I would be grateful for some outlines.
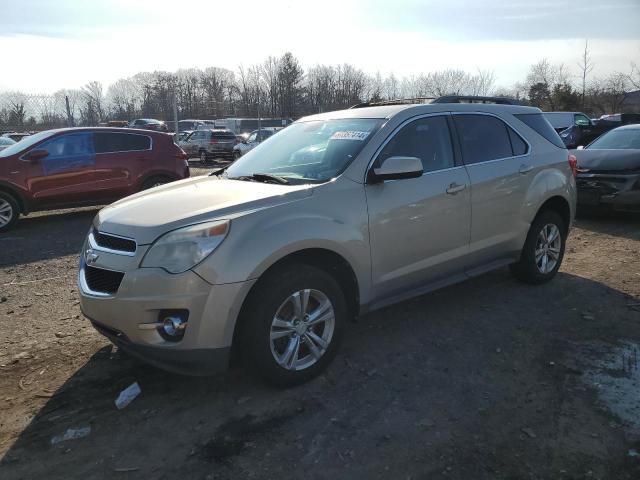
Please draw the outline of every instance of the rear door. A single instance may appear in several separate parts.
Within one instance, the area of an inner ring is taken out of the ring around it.
[[[129,195],[137,184],[142,172],[149,169],[149,165],[152,159],[152,140],[150,135],[130,133],[102,131],[94,134],[95,151],[96,155],[95,186],[95,195],[103,199],[114,199]]]
[[[387,181],[366,186],[374,295],[378,301],[442,280],[457,274],[463,275],[469,245],[470,213],[469,178],[464,166],[455,161],[454,153],[447,114],[426,116],[410,121],[400,128],[391,136],[374,161],[372,169],[384,159],[393,156],[410,156],[420,158],[423,164],[424,174],[417,178]]]
[[[530,147],[524,138],[497,116],[481,113],[454,113],[453,117],[460,144],[463,159],[467,167],[471,183],[471,226],[469,270],[510,258],[517,254],[522,246],[518,243],[523,230],[529,226],[523,222],[521,211],[529,185],[535,173],[529,153]]]
[[[46,150],[49,154],[38,162],[29,164],[27,186],[32,194],[35,208],[46,208],[58,205],[68,205],[86,202],[94,187],[95,153],[92,132],[80,132],[62,133],[28,150]]]

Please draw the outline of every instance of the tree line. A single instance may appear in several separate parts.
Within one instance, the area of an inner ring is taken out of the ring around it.
[[[279,57],[270,56],[264,62],[247,67],[241,65],[234,71],[220,67],[182,69],[174,72],[159,71],[139,73],[131,77],[119,79],[105,89],[100,81],[93,81],[78,89],[63,89],[51,95],[27,95],[20,92],[0,92],[0,125],[27,128],[66,126],[70,121],[75,125],[94,125],[109,120],[129,120],[146,116],[171,121],[176,103],[179,118],[267,117],[295,119],[305,115],[346,108],[359,103],[399,98],[434,97],[445,95],[500,95],[519,99],[546,110],[580,110],[591,115],[620,112],[625,109],[624,98],[629,91],[640,89],[640,69],[632,62],[629,71],[613,73],[605,77],[592,76],[593,64],[587,42],[577,64],[579,75],[565,64],[553,64],[545,58],[531,66],[526,78],[508,88],[496,86],[496,78],[492,71],[478,69],[472,72],[459,69],[450,69],[400,78],[392,73],[384,77],[379,74],[370,75],[351,65],[316,65],[305,71],[296,57],[289,52]]]

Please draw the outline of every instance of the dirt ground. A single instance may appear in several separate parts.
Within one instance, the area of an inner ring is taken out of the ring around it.
[[[96,208],[30,215],[16,229],[0,237],[0,479],[184,478],[205,479],[247,478],[534,479],[640,479],[640,376],[636,360],[640,339],[640,217],[580,218],[571,234],[562,271],[552,283],[537,288],[515,282],[506,268],[365,316],[349,326],[341,353],[323,376],[303,386],[287,390],[269,388],[240,367],[218,377],[192,378],[165,373],[118,352],[79,313],[76,279],[78,253]],[[123,411],[113,405],[118,393],[136,380],[143,392]],[[68,430],[91,428],[85,437],[52,443]]]

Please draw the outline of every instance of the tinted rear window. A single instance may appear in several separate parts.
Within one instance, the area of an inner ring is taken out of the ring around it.
[[[463,114],[465,115],[454,115],[454,120],[461,142],[463,158],[466,164],[471,164],[498,159],[507,158],[513,156],[511,144],[507,127],[502,121],[495,117],[487,115]]]
[[[566,148],[558,134],[544,116],[540,113],[533,114],[514,114],[516,118],[524,123],[554,145],[560,148]]]
[[[216,138],[228,140],[235,140],[236,136],[232,133],[213,132],[213,134],[212,136]]]
[[[150,136],[124,133],[104,132],[96,132],[94,135],[95,149],[96,153],[104,153],[121,152],[145,150],[149,150],[151,147],[151,143]]]

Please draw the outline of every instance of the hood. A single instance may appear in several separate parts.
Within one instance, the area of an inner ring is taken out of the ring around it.
[[[216,177],[202,176],[174,182],[129,196],[106,207],[99,212],[93,224],[101,231],[136,239],[137,243],[142,245],[151,243],[158,237],[166,232],[186,225],[217,219],[229,219],[257,210],[302,199],[312,195],[313,189],[308,185],[279,185],[248,181],[229,180]]]
[[[634,149],[613,149],[609,150],[605,149],[585,149],[581,150],[572,150],[571,153],[575,155],[577,160],[578,169],[598,171],[629,171],[640,170],[640,150]]]

